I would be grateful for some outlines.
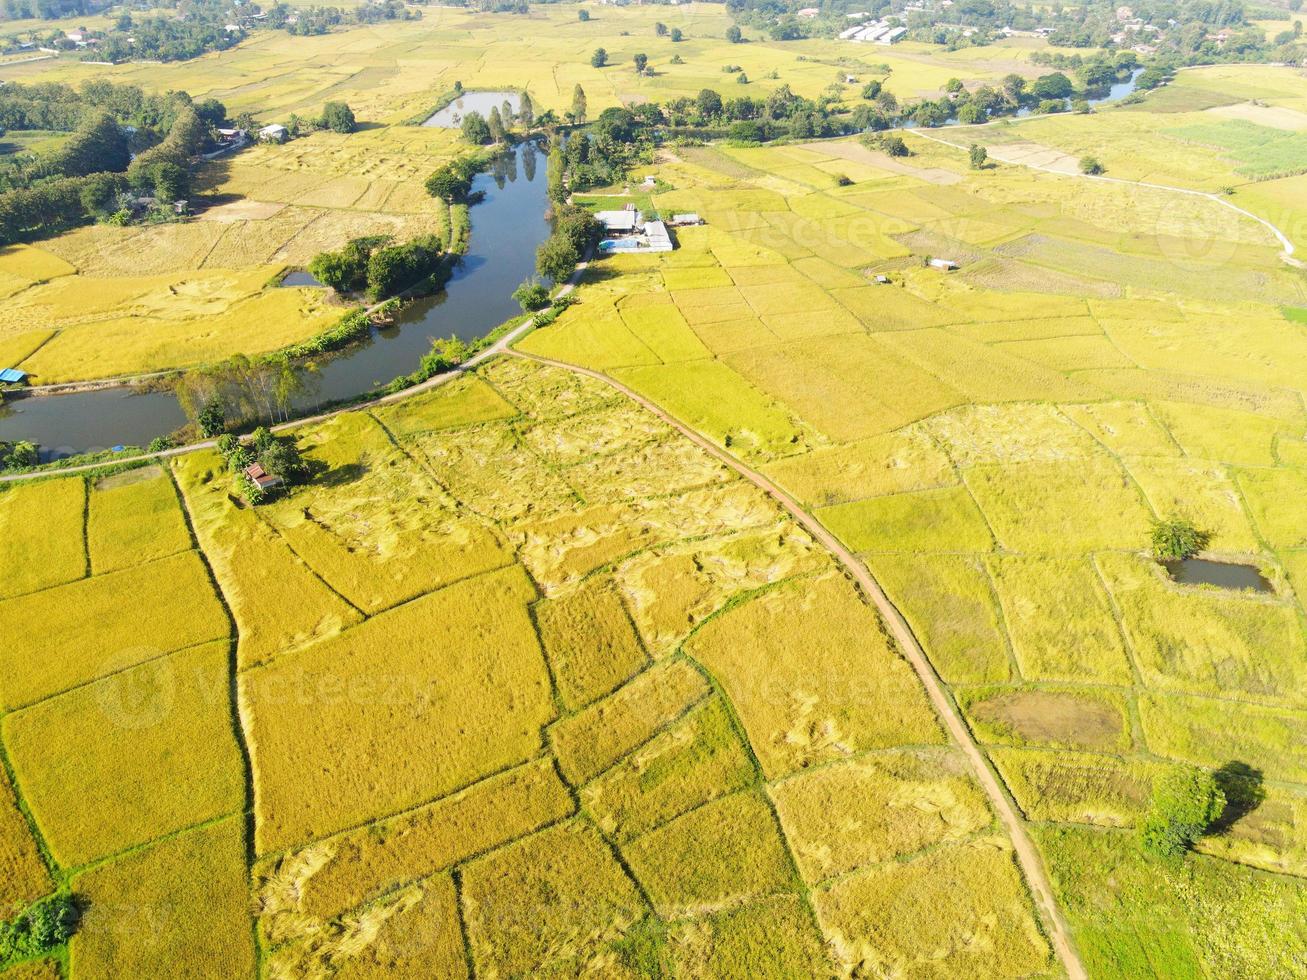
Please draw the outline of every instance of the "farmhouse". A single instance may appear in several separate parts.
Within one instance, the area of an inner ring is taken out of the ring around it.
[[[595,213],[596,219],[604,225],[606,237],[598,244],[602,252],[629,252],[636,251],[667,252],[675,249],[666,225],[662,220],[645,221],[642,214],[632,204],[623,210],[599,211]]]
[[[19,369],[13,368],[0,369],[0,384],[24,384],[28,376],[27,373]]]
[[[281,486],[283,482],[281,478],[268,473],[261,464],[256,462],[244,468],[243,473],[254,486],[261,491],[267,491]]]
[[[933,268],[945,271],[952,271],[960,268],[959,263],[953,260],[944,258],[931,258],[928,262],[929,266]]]

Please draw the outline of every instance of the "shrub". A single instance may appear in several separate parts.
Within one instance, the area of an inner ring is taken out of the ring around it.
[[[1105,173],[1105,168],[1101,162],[1095,157],[1091,155],[1086,155],[1079,161],[1079,166],[1082,173],[1088,175],[1100,175]]]
[[[601,47],[595,49],[590,60],[591,66],[595,68],[603,68],[607,63],[607,53],[605,49]]]
[[[1207,545],[1210,535],[1186,519],[1175,517],[1152,522],[1151,545],[1155,558],[1160,561],[1180,561],[1194,556]]]
[[[1190,847],[1222,813],[1227,800],[1212,773],[1190,767],[1177,767],[1159,778],[1155,785],[1150,809],[1141,822],[1139,829],[1141,845],[1145,851],[1163,857],[1177,857]]]
[[[729,42],[735,44],[743,42],[742,30],[736,25],[731,25],[727,30],[725,34],[725,39]]]
[[[37,465],[39,461],[39,453],[37,445],[31,441],[19,440],[12,443],[0,443],[0,460],[3,464],[4,469],[16,470],[23,469]]]
[[[970,165],[972,169],[980,170],[985,168],[988,159],[987,148],[972,143],[969,152]]]

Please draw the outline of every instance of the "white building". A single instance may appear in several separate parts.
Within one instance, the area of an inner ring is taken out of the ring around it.
[[[286,127],[280,124],[270,124],[260,129],[258,133],[259,141],[283,143],[289,138],[289,133]]]

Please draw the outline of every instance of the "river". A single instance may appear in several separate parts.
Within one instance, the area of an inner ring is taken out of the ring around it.
[[[454,336],[473,342],[521,311],[510,293],[534,272],[536,247],[548,237],[545,155],[534,143],[523,143],[474,180],[473,191],[484,196],[470,209],[472,229],[467,252],[457,263],[450,280],[439,294],[412,302],[403,309],[395,325],[373,332],[368,341],[320,361],[304,393],[292,400],[296,414],[356,397],[415,369],[435,338]],[[0,441],[29,440],[38,443],[44,460],[127,445],[146,446],[153,438],[170,433],[187,421],[172,391],[135,394],[132,389],[119,387],[71,394],[11,398],[0,412]]]

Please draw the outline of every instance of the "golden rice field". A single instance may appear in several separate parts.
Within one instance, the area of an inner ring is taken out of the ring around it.
[[[605,259],[613,273],[579,289],[580,303],[518,344],[523,350],[607,372],[762,470],[857,552],[906,619],[1032,828],[1091,976],[1135,976],[1143,962],[1168,975],[1272,973],[1306,948],[1302,812],[1307,800],[1303,683],[1306,538],[1302,536],[1307,338],[1283,310],[1307,303],[1303,276],[1278,259],[1279,245],[1263,226],[1210,200],[1161,189],[1092,183],[1006,164],[971,172],[963,152],[910,135],[913,156],[892,161],[853,142],[743,150],[722,146],[666,150],[655,172],[670,189],[653,196],[662,211],[699,211],[707,226],[678,229],[679,248],[669,255]],[[764,774],[788,784],[828,746],[877,745],[875,730],[859,735],[856,705],[811,728],[775,701],[756,702],[747,669],[782,631],[754,622],[781,588],[693,633],[684,649],[714,672],[755,744],[766,729],[788,732],[756,752]],[[883,960],[885,941],[845,937],[842,924],[898,923],[917,899],[881,906],[882,895],[917,891],[928,908],[936,880],[981,873],[990,845],[980,829],[934,854],[924,881],[888,870],[813,893],[818,916],[845,968],[912,972],[911,959]],[[1177,869],[1159,871],[1124,834],[1146,808],[1153,778],[1176,762],[1216,769],[1234,795],[1255,792]],[[1270,584],[1265,594],[1176,584],[1146,554],[1151,520],[1185,516],[1209,532],[1208,558],[1254,565]],[[842,665],[857,659],[826,631],[795,676],[772,672],[796,709],[822,705],[823,655]],[[867,719],[925,746],[935,741],[932,719],[889,718],[879,706]],[[871,704],[910,703],[890,691],[892,674],[859,671]],[[830,838],[795,852],[800,870],[841,853]],[[1108,876],[1125,847],[1131,884],[1118,898]],[[1164,934],[1134,924],[1164,907],[1177,926]],[[990,921],[1015,964],[1023,932]],[[963,267],[950,275],[923,267],[922,256],[953,256]],[[1089,127],[1139,115],[1122,108],[1090,117]],[[796,590],[813,607],[819,594],[815,581]],[[1222,907],[1221,940],[1209,931]],[[1072,118],[1029,124],[1073,127]],[[1003,970],[976,960],[985,976]]]
[[[79,517],[66,572],[0,601],[5,622],[28,623],[7,646],[0,738],[14,794],[0,799],[0,857],[13,872],[1,897],[14,908],[60,884],[92,903],[67,957],[72,976],[140,975],[156,962],[196,976],[265,976],[504,975],[758,975],[821,975],[872,968],[911,972],[927,959],[945,971],[1047,974],[1055,963],[1008,843],[962,754],[946,740],[922,689],[873,611],[824,551],[765,495],[602,382],[503,357],[477,372],[403,403],[345,414],[302,430],[298,441],[322,474],[310,485],[255,511],[232,496],[232,478],[209,450],[94,481],[70,477],[0,491],[7,532],[4,572],[22,567],[43,531],[17,518],[33,493],[59,491]],[[949,920],[948,928],[923,930],[919,914],[867,915],[865,902],[899,880]],[[942,889],[941,869],[959,866],[999,884]],[[133,618],[109,612],[127,600],[140,608]]]
[[[0,920],[58,889],[82,897],[87,913],[66,951],[5,973],[21,978],[503,976],[866,977],[1063,975],[1003,823],[879,615],[818,540],[754,485],[604,382],[509,355],[410,400],[352,411],[296,430],[316,480],[257,509],[242,503],[218,454],[202,449],[141,470],[0,487]],[[962,149],[909,134],[912,157],[893,159],[850,140],[769,147],[683,146],[659,155],[657,208],[704,215],[665,256],[607,258],[558,320],[519,341],[521,351],[602,371],[776,482],[857,556],[903,614],[966,728],[1025,820],[1090,977],[1294,976],[1307,953],[1306,411],[1305,281],[1266,228],[1206,197],[1037,171],[1024,164],[1098,154],[1113,176],[1223,194],[1302,239],[1303,182],[1246,134],[1300,131],[1301,80],[1285,70],[1247,66],[1188,71],[1140,105],[943,134]],[[450,134],[409,126],[446,87],[529,88],[539,108],[564,109],[579,81],[592,107],[694,93],[740,62],[755,97],[782,83],[813,97],[831,85],[841,55],[886,63],[899,98],[934,94],[953,75],[975,82],[1034,72],[1029,38],[950,53],[912,42],[872,54],[819,42],[725,44],[722,7],[673,7],[534,7],[529,18],[425,7],[422,20],[295,39],[275,32],[192,62],[93,69],[107,77],[213,97],[267,120],[345,97],[370,127],[254,149],[210,166],[204,178],[221,201],[191,222],[145,228],[91,227],[0,253],[0,357],[49,382],[191,364],[299,340],[339,313],[310,291],[267,288],[277,271],[358,234],[450,231],[415,181],[457,149]],[[1132,839],[1156,778],[1177,762],[1215,770],[1236,803],[1184,859],[1147,858]],[[1210,532],[1206,557],[1256,566],[1270,586],[1261,594],[1178,584],[1145,554],[1151,520],[1186,516]],[[0,78],[88,78],[90,67],[0,64]],[[964,147],[983,139],[998,166],[970,171]],[[686,30],[677,48],[652,34],[655,19]],[[622,66],[643,50],[656,70],[642,78]],[[961,263],[951,275],[926,267],[931,255]],[[617,65],[588,67],[599,44]]]

